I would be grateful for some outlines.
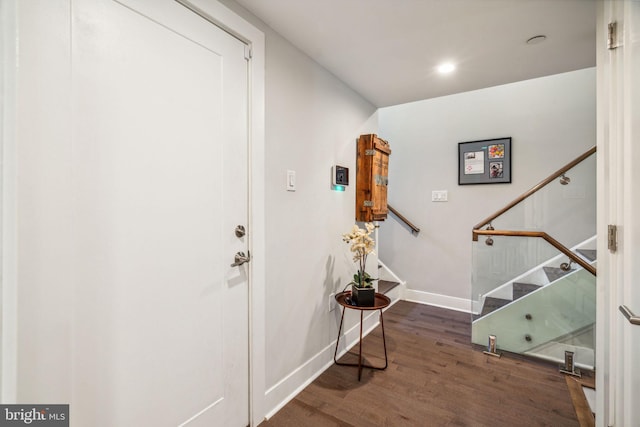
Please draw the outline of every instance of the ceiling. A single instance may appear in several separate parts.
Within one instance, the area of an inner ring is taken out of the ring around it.
[[[596,0],[235,0],[375,105],[382,107],[478,89],[595,66]],[[435,68],[444,61],[451,61],[458,66],[454,72],[442,76]],[[545,42],[527,45],[527,39],[537,35],[547,35]]]

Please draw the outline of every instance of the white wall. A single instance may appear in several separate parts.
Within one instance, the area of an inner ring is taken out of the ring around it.
[[[390,141],[393,152],[390,158],[389,202],[422,230],[417,236],[412,236],[394,217],[386,220],[380,230],[380,259],[408,283],[406,288],[417,291],[413,297],[460,309],[470,309],[472,252],[471,231],[474,225],[490,215],[595,144],[595,69],[586,69],[573,72],[381,109],[379,113],[380,136]],[[458,186],[457,143],[502,137],[512,137],[512,184]],[[431,190],[448,190],[449,201],[445,203],[431,203]]]
[[[272,385],[320,351],[335,338],[337,328],[335,316],[327,310],[329,293],[342,290],[355,268],[346,244],[341,239],[341,234],[349,231],[354,222],[355,172],[355,140],[360,133],[374,132],[376,124],[373,107],[278,36],[267,33],[266,136],[266,210],[268,259],[266,308],[267,314],[267,383]],[[350,167],[352,183],[344,193],[331,190],[331,167],[334,163]],[[284,191],[285,173],[288,168],[297,171],[297,192]]]

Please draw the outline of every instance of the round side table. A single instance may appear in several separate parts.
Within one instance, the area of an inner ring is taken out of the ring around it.
[[[379,370],[386,370],[388,363],[385,334],[384,332],[383,309],[389,306],[391,301],[386,295],[379,293],[375,293],[374,305],[370,307],[353,305],[351,301],[351,291],[345,291],[335,295],[336,302],[341,305],[343,309],[341,319],[334,355],[334,361],[337,365],[346,366],[358,366],[358,381],[360,381],[363,367]],[[385,365],[380,367],[362,364],[362,344],[363,322],[363,316],[365,311],[371,311],[373,310],[379,310],[380,314],[380,321],[382,332],[385,360]],[[337,353],[346,309],[360,310],[360,327],[359,346],[358,363],[346,363],[337,361]]]

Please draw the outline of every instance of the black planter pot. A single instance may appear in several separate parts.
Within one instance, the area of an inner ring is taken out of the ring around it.
[[[375,288],[371,287],[357,287],[354,285],[352,285],[352,290],[351,299],[354,305],[362,307],[371,307],[375,305]]]

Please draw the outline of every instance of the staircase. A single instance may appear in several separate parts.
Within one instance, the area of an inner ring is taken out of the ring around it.
[[[563,255],[558,255],[535,267],[524,274],[519,276],[486,294],[479,314],[474,314],[474,320],[481,318],[547,285],[556,281],[580,268],[571,262],[563,262]],[[596,249],[586,249],[596,245],[596,236],[593,236],[571,249],[592,265],[596,263]]]
[[[593,327],[595,320],[595,278],[581,267],[568,262],[563,262],[563,255],[559,255],[485,295],[480,313],[474,315],[472,339],[475,344],[486,344],[488,335],[496,335],[500,348],[507,350],[558,362],[562,362],[565,350],[574,351],[577,364],[584,368],[593,369],[594,365]],[[595,236],[571,249],[592,265],[596,263]]]
[[[384,280],[380,279],[378,282],[378,292],[383,294],[387,294],[397,286],[400,285],[400,282]]]
[[[594,332],[596,297],[596,243],[594,234],[596,229],[596,148],[593,147],[582,154],[473,227],[472,234],[472,303],[473,309],[472,342],[484,346],[489,342],[500,350],[532,356],[563,363],[566,350],[574,353],[573,361],[578,366],[594,369]]]
[[[400,279],[384,264],[379,259],[378,264],[378,271],[377,292],[384,294],[390,298],[393,303],[401,299],[402,299],[406,283]]]

